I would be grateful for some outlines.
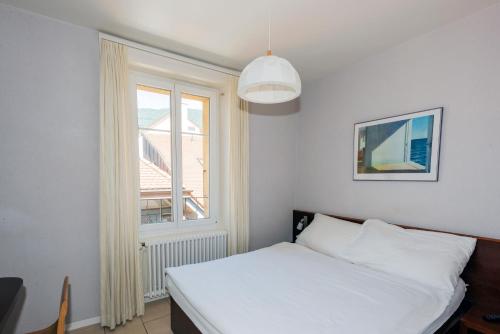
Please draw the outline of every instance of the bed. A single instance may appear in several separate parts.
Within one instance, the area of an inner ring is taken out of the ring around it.
[[[172,298],[171,327],[174,334],[197,333],[217,334],[244,333],[420,333],[448,332],[456,324],[458,317],[467,304],[475,302],[492,302],[498,294],[498,274],[500,243],[492,239],[478,239],[475,252],[462,276],[470,285],[469,289],[461,279],[451,292],[433,289],[420,283],[354,264],[347,261],[322,254],[301,245],[290,243],[282,243],[256,251],[210,262],[168,269],[167,285]],[[312,221],[313,213],[294,210],[294,229],[304,216]],[[363,221],[351,218],[341,217],[358,224]],[[489,262],[492,256],[496,257],[497,262]]]

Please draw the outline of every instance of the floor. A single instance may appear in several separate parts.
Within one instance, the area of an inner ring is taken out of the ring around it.
[[[78,329],[70,332],[70,334],[103,334],[107,333],[120,334],[172,334],[170,327],[170,299],[167,298],[145,304],[145,315],[129,322],[124,326],[118,326],[112,331],[108,329],[104,329],[98,325],[94,325]]]

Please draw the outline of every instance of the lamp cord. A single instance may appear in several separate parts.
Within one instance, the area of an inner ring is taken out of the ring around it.
[[[268,11],[268,51],[271,51],[271,23],[270,14]]]

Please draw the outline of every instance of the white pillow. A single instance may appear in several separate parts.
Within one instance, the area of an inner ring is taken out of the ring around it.
[[[370,219],[365,222],[357,239],[343,250],[339,256],[351,262],[392,274],[411,279],[426,285],[451,291],[453,290],[475,247],[476,239],[443,233],[422,231],[406,229],[377,220]]]
[[[362,225],[316,213],[313,220],[310,225],[306,227],[302,233],[301,232],[297,238],[296,243],[300,244],[321,253],[334,257],[356,238],[361,229]]]

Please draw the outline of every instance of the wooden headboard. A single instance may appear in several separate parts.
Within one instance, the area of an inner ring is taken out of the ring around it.
[[[500,240],[496,239],[453,233],[453,234],[477,238],[476,248],[464,271],[461,276],[464,281],[469,285],[465,299],[474,304],[478,304],[488,306],[500,311]],[[297,236],[301,231],[297,229],[297,224],[306,216],[309,223],[314,219],[314,213],[305,211],[293,210],[293,241],[295,241]],[[361,224],[365,221],[364,219],[345,217],[337,215],[327,214],[329,216]],[[399,225],[404,228],[408,228],[431,231],[442,232],[437,230],[425,229]]]

